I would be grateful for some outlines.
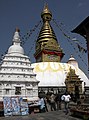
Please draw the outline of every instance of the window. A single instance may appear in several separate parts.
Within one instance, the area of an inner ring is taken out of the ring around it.
[[[21,87],[16,87],[15,90],[15,95],[21,95]]]
[[[9,86],[9,84],[6,84],[6,86]]]
[[[6,89],[6,94],[9,94],[9,89]]]
[[[32,89],[27,89],[27,95],[32,96]]]

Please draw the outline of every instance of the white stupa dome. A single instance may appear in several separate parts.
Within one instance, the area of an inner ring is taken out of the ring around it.
[[[38,85],[40,87],[51,87],[49,86],[53,87],[57,87],[61,86],[59,87],[65,86],[65,81],[68,71],[69,73],[70,67],[75,70],[76,76],[77,74],[82,82],[83,80],[83,84],[82,84],[84,88],[84,84],[85,82],[86,86],[89,86],[89,81],[87,77],[82,70],[80,70],[77,66],[73,66],[73,65],[67,63],[51,62],[41,62],[37,63],[33,63],[32,66],[34,68],[33,70],[36,75],[36,79],[40,81]]]
[[[13,45],[11,46],[10,46],[8,50],[8,54],[18,53],[19,54],[24,54],[24,49],[19,45]]]

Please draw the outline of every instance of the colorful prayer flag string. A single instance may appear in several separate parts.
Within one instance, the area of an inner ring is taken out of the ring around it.
[[[59,28],[62,33],[67,39],[68,41],[71,45],[77,54],[78,54],[78,50],[77,52],[75,45],[74,47],[73,41],[71,37],[65,33],[60,24],[56,24],[58,23],[54,20],[56,19],[52,19],[54,24]],[[81,50],[81,52],[85,52],[86,54],[87,50],[86,49],[82,47],[78,44],[74,43],[76,44],[78,49],[79,49],[79,53]],[[85,61],[84,61],[80,55],[77,56],[80,57],[80,58],[87,67],[87,65]],[[62,23],[62,25],[63,25],[63,24]]]

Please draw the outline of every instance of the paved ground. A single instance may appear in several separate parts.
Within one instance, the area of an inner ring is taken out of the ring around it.
[[[19,116],[5,117],[0,117],[0,120],[81,120],[83,119],[76,118],[71,116],[70,113],[66,115],[65,114],[62,110],[60,111],[52,111],[44,113],[41,113],[31,114],[27,116]]]

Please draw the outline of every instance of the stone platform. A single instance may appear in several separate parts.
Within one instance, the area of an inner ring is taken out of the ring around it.
[[[34,114],[34,113],[27,116],[16,116],[4,117],[0,117],[0,120],[81,120],[83,119],[72,117],[70,114],[70,113],[66,115],[65,114],[63,110],[58,110],[60,111],[52,111],[44,113],[38,113]]]

